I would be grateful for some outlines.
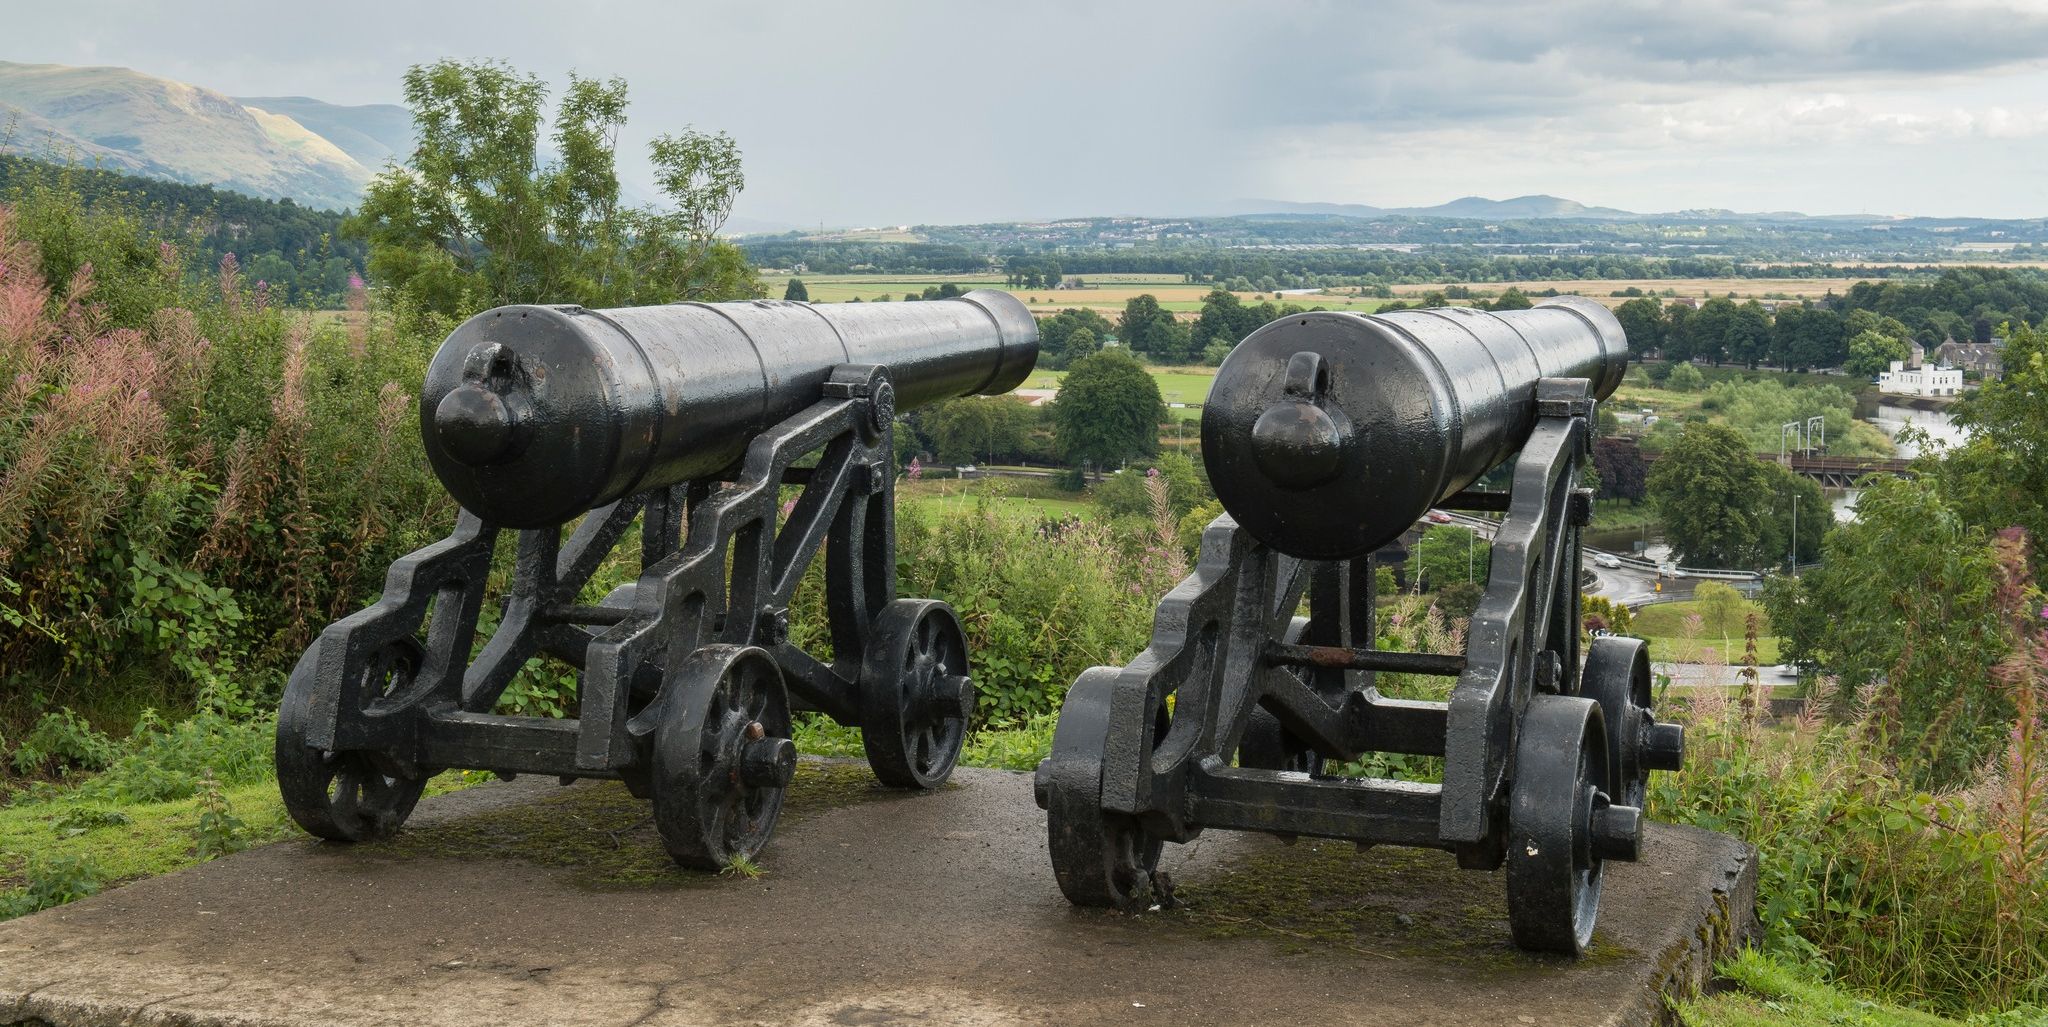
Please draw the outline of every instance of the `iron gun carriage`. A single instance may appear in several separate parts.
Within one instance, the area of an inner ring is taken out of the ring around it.
[[[1130,908],[1169,888],[1156,872],[1165,842],[1188,842],[1207,827],[1445,849],[1468,869],[1505,868],[1512,935],[1524,949],[1580,954],[1591,940],[1604,861],[1637,858],[1647,772],[1681,765],[1683,728],[1653,719],[1648,656],[1640,640],[1601,637],[1580,657],[1580,532],[1591,516],[1591,492],[1578,487],[1578,467],[1589,450],[1595,402],[1612,394],[1627,367],[1626,339],[1614,316],[1595,302],[1567,297],[1500,314],[1462,308],[1380,314],[1307,313],[1267,324],[1240,342],[1219,369],[1202,414],[1203,461],[1225,512],[1205,530],[1196,570],[1159,602],[1151,644],[1126,667],[1089,669],[1072,684],[1036,782],[1059,886],[1075,904]],[[1372,557],[1435,507],[1499,514],[1485,584],[1462,654],[1380,650]],[[1441,782],[1346,776],[1327,771],[1378,752],[1442,758]],[[1393,673],[1455,678],[1446,701],[1381,695],[1375,675]],[[1470,489],[1485,473],[1511,459],[1508,490]]]
[[[1006,293],[979,290],[952,301],[824,306],[776,301],[589,310],[562,306],[506,306],[471,317],[442,344],[426,374],[419,415],[428,460],[462,510],[451,536],[396,561],[375,604],[325,628],[291,672],[279,713],[276,762],[286,808],[301,827],[322,838],[362,841],[397,830],[432,774],[446,767],[618,780],[651,803],[667,851],[685,866],[714,870],[766,843],[795,768],[790,712],[811,709],[862,729],[872,771],[889,786],[933,789],[951,774],[975,700],[962,628],[946,603],[896,597],[892,420],[897,408],[1015,388],[1035,365],[1038,332],[1026,307]],[[511,716],[498,708],[509,683],[536,656],[565,663],[577,677],[575,717]],[[788,607],[821,548],[831,659],[819,660],[792,641]],[[511,571],[494,630],[480,631],[498,538],[517,532]],[[638,580],[606,592],[592,580],[614,551],[638,549]]]

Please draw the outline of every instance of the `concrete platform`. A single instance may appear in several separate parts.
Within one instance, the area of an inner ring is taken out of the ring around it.
[[[1665,1015],[1662,994],[1694,987],[1754,923],[1755,853],[1743,842],[1697,829],[1652,826],[1644,863],[1610,866],[1595,955],[1577,964],[1519,954],[1508,945],[1501,877],[1458,870],[1441,854],[1213,834],[1166,855],[1187,905],[1131,917],[1072,908],[1059,896],[1046,860],[1042,820],[1025,775],[963,770],[956,788],[909,798],[867,787],[864,766],[806,763],[761,878],[688,876],[663,864],[643,807],[614,785],[492,784],[428,801],[396,843],[351,847],[292,840],[0,925],[0,1024],[387,1025],[586,1025],[1014,1023],[1595,1025],[1656,1023]]]

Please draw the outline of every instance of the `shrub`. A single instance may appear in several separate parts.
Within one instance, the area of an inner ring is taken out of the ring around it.
[[[76,195],[40,185],[0,208],[0,619],[13,629],[0,634],[0,720],[62,703],[110,711],[108,692],[147,689],[146,703],[186,706],[222,680],[288,664],[315,630],[375,590],[390,559],[426,541],[451,510],[417,450],[412,406],[430,346],[395,329],[396,317],[371,311],[358,281],[347,322],[317,328],[304,316],[272,307],[264,283],[246,283],[232,255],[205,277],[185,265],[179,244],[112,198],[86,209]]]
[[[0,920],[10,919],[87,897],[98,892],[102,886],[101,875],[91,862],[81,857],[55,857],[46,859],[31,859],[27,869],[25,886],[0,893]]]
[[[1823,969],[1833,981],[1857,990],[1945,1013],[1985,1012],[2048,999],[2048,746],[2042,742],[2048,699],[2048,625],[2041,595],[2027,576],[2023,541],[2015,530],[2000,538],[1996,598],[2014,647],[1994,675],[2013,711],[2003,748],[1965,787],[1938,794],[1916,789],[1889,741],[1886,722],[1896,711],[1868,696],[1837,695],[1830,677],[1815,685],[1805,714],[1787,727],[1766,727],[1757,707],[1741,704],[1719,689],[1698,689],[1690,695],[1686,769],[1653,777],[1650,804],[1655,815],[1744,836],[1761,850],[1761,913],[1770,953]],[[1862,714],[1850,722],[1838,717],[1851,703]]]
[[[113,763],[119,749],[109,737],[95,730],[78,715],[66,708],[44,714],[20,742],[11,758],[16,773],[27,776],[99,770]]]
[[[978,720],[983,724],[1012,728],[1058,708],[1068,685],[1088,666],[1123,664],[1148,641],[1153,603],[1184,573],[1152,546],[1129,558],[1107,528],[1086,522],[1065,522],[1042,532],[1035,524],[1001,516],[984,501],[971,513],[932,520],[911,509],[899,511],[899,589],[905,595],[929,595],[949,602],[963,620],[979,693]]]

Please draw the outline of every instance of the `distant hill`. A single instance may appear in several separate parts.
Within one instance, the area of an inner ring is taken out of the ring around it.
[[[405,159],[412,151],[415,140],[411,115],[405,107],[391,104],[343,106],[305,97],[237,97],[235,102],[270,113],[288,116],[306,128],[322,136],[374,173],[389,161]]]
[[[0,148],[15,153],[46,154],[190,184],[209,184],[270,199],[290,198],[315,207],[341,209],[355,206],[375,167],[281,109],[252,107],[208,89],[115,67],[78,67],[0,62],[0,137]],[[369,155],[371,143],[390,147],[388,136],[368,130],[377,116],[332,113],[362,110],[308,102],[300,110],[338,125],[353,118],[350,145]]]
[[[345,302],[350,276],[363,274],[368,253],[364,241],[340,235],[341,214],[300,205],[291,200],[261,199],[204,185],[192,185],[72,164],[52,164],[20,156],[0,154],[0,203],[62,203],[67,193],[89,208],[108,205],[133,214],[148,231],[185,249],[192,274],[209,275],[225,254],[234,253],[249,281],[266,281],[274,299],[333,308]]]

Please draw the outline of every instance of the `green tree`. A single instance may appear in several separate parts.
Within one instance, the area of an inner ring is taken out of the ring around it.
[[[1664,386],[1674,391],[1689,392],[1700,390],[1704,383],[1704,375],[1697,367],[1690,363],[1679,363],[1672,367]]]
[[[1754,567],[1765,533],[1760,503],[1766,499],[1768,481],[1762,464],[1753,456],[1747,437],[1725,425],[1708,422],[1687,423],[1676,441],[1663,452],[1650,471],[1646,488],[1665,525],[1667,538],[1680,562],[1691,566],[1733,568]]]
[[[2033,558],[2038,572],[2048,563],[2048,331],[2023,328],[2012,332],[2002,354],[2004,371],[2001,379],[1988,381],[1954,408],[1956,422],[1970,431],[1969,440],[1932,466],[1944,496],[1971,523],[1995,529],[2019,525],[2034,539]]]
[[[787,284],[783,299],[793,301],[809,301],[807,288],[801,279],[792,277]]]
[[[1752,300],[1732,310],[1725,331],[1725,351],[1728,358],[1752,369],[1769,355],[1773,336],[1771,317],[1756,300]]]
[[[1875,330],[1864,330],[1849,340],[1847,358],[1843,364],[1844,371],[1859,377],[1873,377],[1888,368],[1891,362],[1905,360],[1909,355],[1909,346],[1904,340],[1887,335]]]
[[[1840,678],[1838,714],[1871,713],[1916,782],[1925,788],[1952,785],[1980,764],[2009,720],[2010,708],[1997,690],[1991,671],[2007,648],[1995,601],[1996,563],[1993,540],[1942,499],[1933,481],[1887,476],[1870,480],[1858,501],[1858,516],[1828,532],[1821,565],[1794,582],[1776,582],[1764,595],[1774,625],[1784,638],[1787,656],[1824,668]]]
[[[1030,408],[1012,397],[963,397],[937,404],[924,413],[920,420],[932,440],[935,456],[944,463],[993,462],[997,456],[1015,454],[1024,447],[1030,424]]]
[[[1117,338],[1134,353],[1154,354],[1164,341],[1161,322],[1171,324],[1172,314],[1162,309],[1155,297],[1149,294],[1142,294],[1128,299],[1117,326]]]
[[[370,279],[404,297],[413,308],[459,317],[477,307],[522,302],[571,302],[595,306],[757,296],[760,289],[743,253],[716,237],[744,183],[739,152],[730,136],[690,131],[656,136],[648,146],[656,180],[672,209],[628,208],[620,203],[614,144],[625,122],[626,84],[620,79],[601,81],[574,76],[557,105],[551,142],[560,159],[549,165],[540,160],[543,83],[502,63],[445,60],[409,69],[403,89],[419,141],[405,165],[389,168],[370,183],[358,214],[344,222],[343,233],[368,240]]]
[[[1155,471],[1166,480],[1168,509],[1177,522],[1194,510],[1215,500],[1199,464],[1183,454],[1168,452],[1146,462],[1143,470],[1135,463],[1122,473],[1110,476],[1094,489],[1095,502],[1105,517],[1112,521],[1135,516],[1149,519],[1152,515],[1150,494],[1145,485],[1149,472]]]
[[[1039,341],[1040,351],[1048,366],[1059,369],[1067,367],[1069,338],[1074,332],[1085,330],[1091,334],[1091,344],[1097,344],[1112,333],[1112,327],[1106,318],[1095,312],[1084,308],[1066,308],[1039,322]]]
[[[1532,301],[1518,287],[1510,286],[1491,305],[1490,309],[1497,311],[1528,309],[1533,306]]]
[[[1060,451],[1071,460],[1089,462],[1098,467],[1107,467],[1158,451],[1158,427],[1166,412],[1157,383],[1136,359],[1121,349],[1108,349],[1082,359],[1070,368],[1052,405],[1055,436]]]
[[[1062,366],[1071,366],[1073,362],[1096,353],[1101,347],[1095,333],[1086,326],[1076,329],[1067,335],[1060,354]]]
[[[1667,360],[1676,363],[1690,360],[1695,354],[1692,325],[1698,311],[1690,304],[1674,300],[1666,306],[1664,327],[1660,352]]]
[[[1659,301],[1651,297],[1639,297],[1624,302],[1615,309],[1615,315],[1623,327],[1631,352],[1636,355],[1658,351],[1662,344],[1665,321]]]
[[[1466,528],[1453,525],[1430,525],[1409,553],[1407,573],[1420,590],[1433,591],[1454,583],[1470,581],[1483,584],[1487,576],[1490,545]]]

